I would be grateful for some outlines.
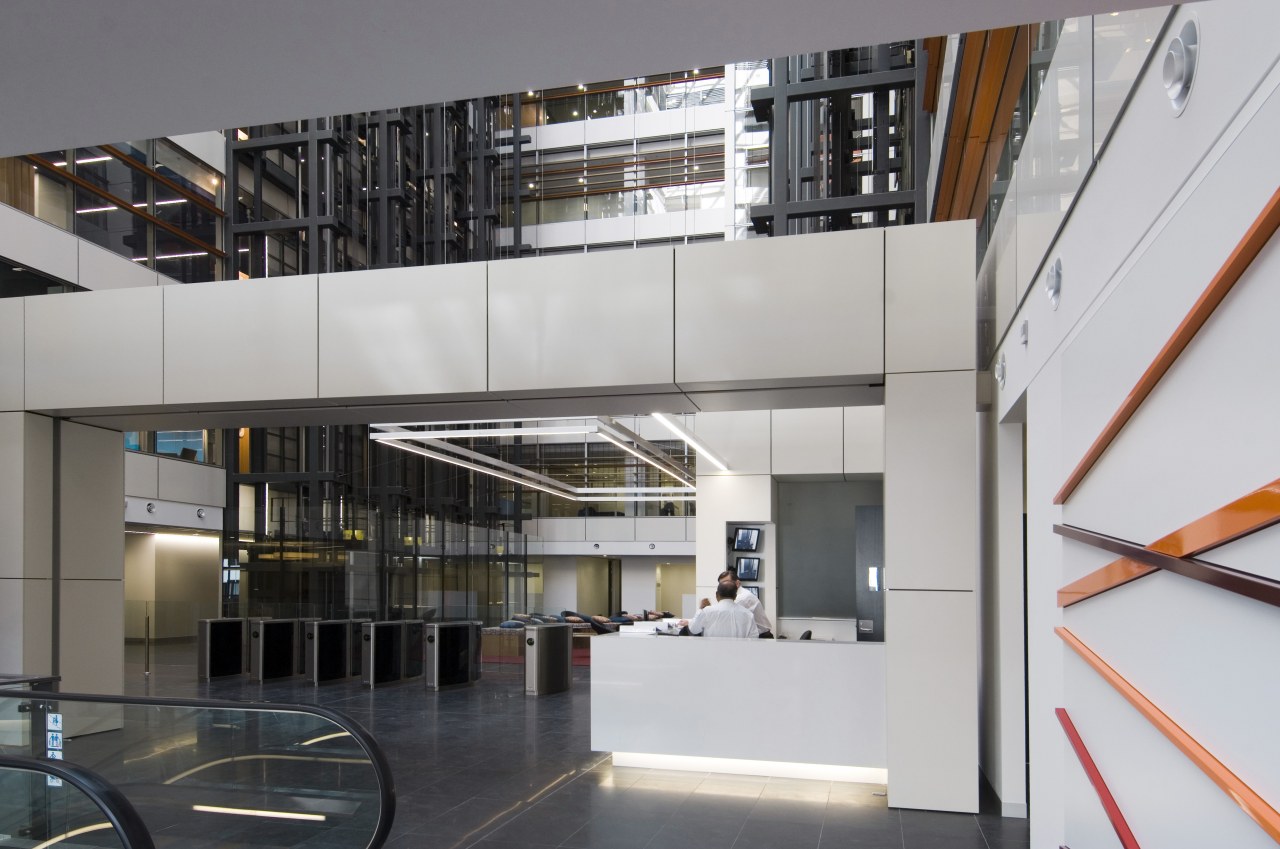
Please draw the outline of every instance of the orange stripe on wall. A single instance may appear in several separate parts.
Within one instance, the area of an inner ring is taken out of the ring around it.
[[[1053,500],[1054,504],[1064,504],[1215,310],[1259,253],[1280,225],[1280,187],[1273,194],[1244,236],[1185,317],[1072,472]]]
[[[1275,841],[1280,842],[1280,814],[1261,797],[1110,666],[1065,627],[1057,627],[1054,632],[1097,672],[1203,772]]]
[[[1280,479],[1277,479],[1165,536],[1150,545],[1148,549],[1178,557],[1190,557],[1240,538],[1280,522]],[[1058,606],[1069,606],[1157,571],[1156,567],[1121,558],[1061,588],[1058,592]]]

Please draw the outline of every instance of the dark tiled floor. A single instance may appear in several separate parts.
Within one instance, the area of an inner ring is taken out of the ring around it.
[[[319,704],[346,713],[367,727],[386,750],[396,781],[398,804],[389,849],[660,849],[669,846],[725,849],[1024,849],[1030,845],[1026,820],[999,818],[995,799],[986,799],[979,815],[888,809],[883,786],[612,767],[608,755],[590,750],[589,668],[575,667],[572,691],[538,698],[523,695],[523,667],[486,663],[483,680],[475,686],[435,693],[414,682],[369,692],[353,682],[315,688],[298,679],[257,685],[241,678],[196,682],[191,646],[159,646],[153,654],[152,675],[144,677],[138,647],[127,650],[127,693]]]

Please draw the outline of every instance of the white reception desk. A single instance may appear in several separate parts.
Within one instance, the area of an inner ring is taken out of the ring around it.
[[[605,635],[592,638],[591,683],[592,749],[612,752],[616,765],[881,783],[887,783],[884,644],[866,643]]]

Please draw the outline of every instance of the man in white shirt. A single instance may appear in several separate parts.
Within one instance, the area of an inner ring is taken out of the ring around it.
[[[743,587],[734,570],[730,569],[722,572],[718,580],[722,582],[729,581],[733,583],[736,589],[735,603],[750,611],[758,630],[760,638],[773,638],[771,622],[768,618],[763,605],[755,594]]]
[[[756,638],[759,634],[754,617],[743,607],[735,603],[737,588],[732,581],[723,581],[718,584],[715,603],[701,609],[687,625],[689,632],[694,635],[715,637]]]

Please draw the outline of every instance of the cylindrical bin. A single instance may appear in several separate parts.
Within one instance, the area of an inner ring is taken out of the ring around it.
[[[566,623],[544,623],[532,624],[525,623],[525,695],[543,695],[567,691],[572,685],[572,626]]]
[[[476,621],[454,621],[452,622],[427,623],[422,626],[424,638],[423,675],[428,689],[437,690],[446,687],[468,684],[480,679],[480,633],[481,623]]]
[[[237,618],[198,619],[197,628],[197,671],[199,680],[208,680],[215,677],[241,674],[244,670],[243,664],[244,652],[245,620]]]

